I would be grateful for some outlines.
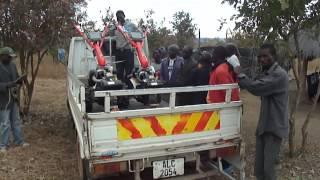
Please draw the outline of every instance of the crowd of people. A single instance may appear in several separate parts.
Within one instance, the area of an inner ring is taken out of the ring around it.
[[[159,49],[155,51],[154,55],[157,64],[160,64],[159,74],[159,78],[164,81],[166,85],[170,87],[210,85],[229,84],[238,83],[241,89],[245,89],[254,95],[261,97],[260,115],[256,132],[256,145],[255,170],[255,175],[258,180],[277,180],[275,164],[279,163],[279,154],[282,141],[288,137],[288,91],[289,81],[287,72],[277,63],[277,55],[275,47],[271,44],[263,44],[260,48],[258,55],[258,60],[262,67],[263,73],[258,79],[251,79],[241,72],[241,67],[239,59],[240,55],[237,47],[233,44],[228,44],[225,46],[217,46],[212,53],[205,51],[201,52],[200,58],[197,60],[193,59],[192,52],[192,48],[187,46],[183,48],[181,53],[177,45],[172,45],[168,47],[168,56],[165,55],[164,48]],[[226,90],[216,90],[218,91],[200,92],[193,93],[191,97],[185,93],[177,94],[177,105],[185,105],[215,103],[225,102]],[[239,89],[233,89],[231,96],[231,101],[240,101]],[[228,167],[228,163],[225,162],[223,166]],[[158,57],[165,57],[161,61]],[[182,54],[182,58],[178,55]]]
[[[164,47],[155,50],[153,54],[154,64],[157,68],[159,79],[163,81],[167,87],[196,86],[228,84],[237,83],[237,76],[240,72],[239,52],[235,44],[228,44],[225,46],[219,46],[215,47],[213,53],[206,51],[200,52],[200,55],[196,60],[194,52],[192,47],[186,46],[181,49],[175,44],[169,46],[167,51]],[[177,93],[177,105],[189,105],[196,104],[215,103],[224,102],[226,93],[225,90],[216,90],[218,91],[200,92],[194,93],[190,96],[191,93]],[[239,90],[235,88],[232,92],[232,101],[239,101]]]

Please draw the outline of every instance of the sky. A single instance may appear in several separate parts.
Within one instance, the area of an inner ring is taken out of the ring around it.
[[[145,17],[144,12],[146,10],[151,9],[155,11],[154,18],[159,23],[164,17],[166,21],[165,25],[171,28],[170,22],[174,13],[182,10],[191,14],[197,27],[201,29],[201,37],[207,37],[212,38],[216,37],[225,38],[226,34],[226,30],[234,27],[234,23],[230,22],[219,32],[218,29],[220,25],[218,20],[222,18],[228,19],[236,12],[231,6],[227,5],[221,5],[221,0],[87,0],[88,4],[87,11],[88,16],[90,20],[94,20],[100,22],[103,11],[104,13],[109,6],[113,12],[115,12],[120,9],[124,11],[126,15],[126,18],[136,21],[141,18]]]

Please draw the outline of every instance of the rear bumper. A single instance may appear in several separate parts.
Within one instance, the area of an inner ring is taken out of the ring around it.
[[[231,142],[226,142],[219,144],[215,144],[213,143],[195,147],[184,147],[179,149],[171,150],[162,151],[144,152],[137,154],[127,154],[122,157],[115,157],[107,159],[100,159],[104,157],[102,157],[93,159],[90,161],[93,177],[100,177],[103,173],[97,174],[95,167],[104,164],[118,164],[118,167],[113,169],[109,167],[109,169],[114,170],[118,170],[119,172],[110,173],[110,172],[105,173],[107,175],[114,175],[118,173],[125,172],[129,172],[135,174],[139,174],[148,168],[152,168],[152,162],[161,160],[177,158],[185,158],[185,163],[195,162],[195,169],[194,173],[172,178],[173,179],[194,179],[208,177],[213,176],[219,174],[219,170],[220,169],[201,170],[202,162],[205,158],[209,160],[213,158],[223,157],[229,158],[233,158],[240,159],[243,150],[241,147],[241,143],[240,139],[235,139]],[[239,168],[244,170],[244,166],[242,161],[238,161],[239,164],[234,164],[234,167]],[[230,154],[230,151],[220,151],[227,148],[233,148],[236,150]],[[135,166],[138,161],[138,167]],[[220,173],[224,173],[222,170]]]
[[[199,139],[191,139],[186,141],[182,141],[170,142],[165,144],[161,143],[151,144],[143,146],[129,147],[118,148],[116,151],[104,150],[100,150],[99,152],[95,152],[91,153],[92,160],[96,163],[118,162],[123,161],[127,161],[135,159],[140,159],[158,157],[171,155],[178,154],[190,153],[208,150],[218,149],[233,146],[238,146],[241,141],[241,137],[238,135],[232,135],[230,136],[225,136],[223,140],[215,139],[211,137],[207,137]]]

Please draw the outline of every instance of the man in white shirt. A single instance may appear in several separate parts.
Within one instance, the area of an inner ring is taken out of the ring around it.
[[[116,64],[117,74],[117,78],[122,81],[129,85],[130,84],[128,78],[129,75],[131,75],[134,67],[134,53],[130,44],[123,34],[117,29],[115,32],[116,48],[116,58],[117,66]],[[129,22],[126,21],[124,12],[122,10],[118,10],[116,13],[117,20],[119,25],[123,28],[124,31],[127,31],[126,27]]]

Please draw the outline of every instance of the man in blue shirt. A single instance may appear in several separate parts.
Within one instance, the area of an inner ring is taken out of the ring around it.
[[[10,127],[13,133],[14,141],[16,145],[24,147],[30,145],[24,142],[22,134],[21,126],[21,122],[19,114],[19,107],[17,101],[18,87],[22,82],[23,78],[19,78],[18,72],[16,66],[11,60],[16,57],[16,55],[13,50],[9,47],[5,47],[0,49],[0,75],[1,73],[0,80],[0,153],[5,153],[9,145],[9,133]]]

